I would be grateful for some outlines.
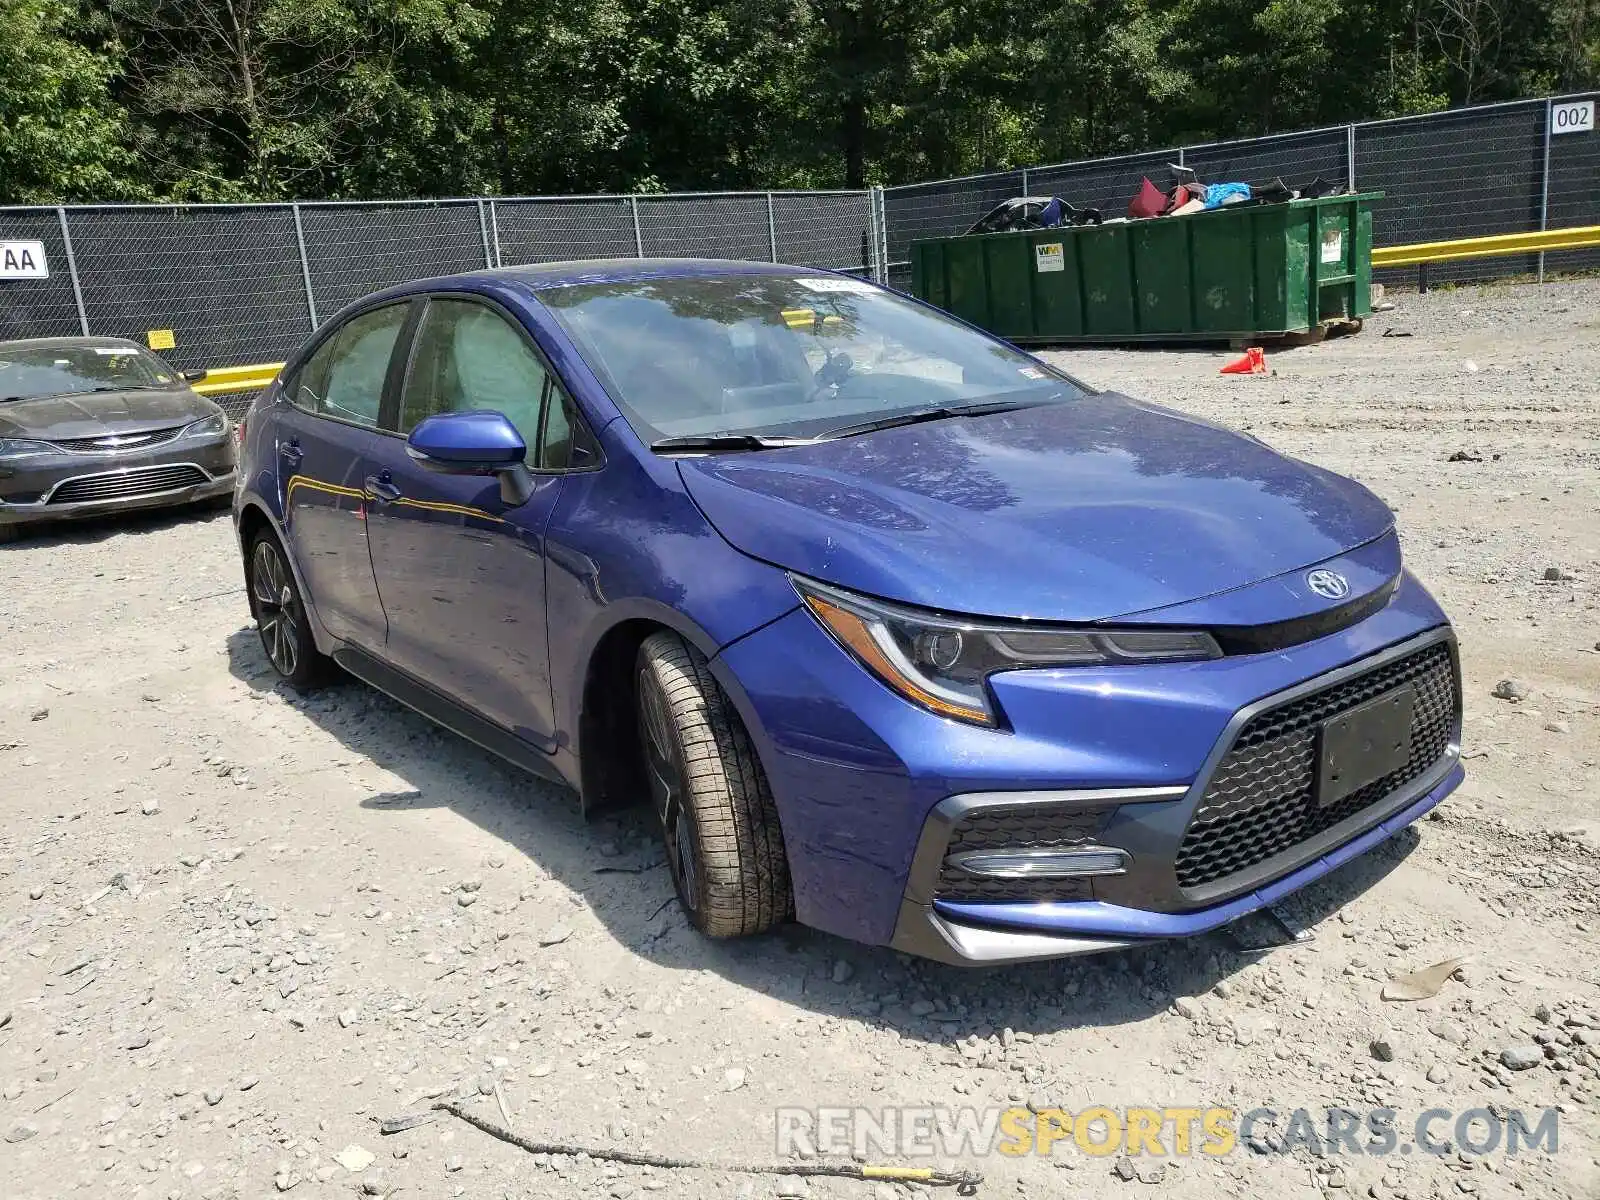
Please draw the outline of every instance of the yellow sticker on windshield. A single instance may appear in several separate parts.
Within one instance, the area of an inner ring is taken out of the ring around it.
[[[780,315],[788,328],[795,330],[819,331],[826,327],[840,327],[845,325],[844,317],[834,314],[818,315],[814,310],[808,309],[781,310]]]
[[[148,347],[152,350],[175,350],[175,335],[173,330],[169,329],[148,330],[146,335]]]

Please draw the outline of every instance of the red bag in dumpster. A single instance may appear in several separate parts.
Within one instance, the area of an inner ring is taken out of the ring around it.
[[[1197,199],[1203,201],[1205,192],[1204,185],[1192,184],[1178,184],[1169,194],[1166,198],[1166,203],[1163,211],[1168,214],[1175,213],[1186,205]]]
[[[1145,176],[1137,194],[1130,202],[1128,208],[1128,216],[1135,219],[1159,216],[1166,210],[1167,196]]]

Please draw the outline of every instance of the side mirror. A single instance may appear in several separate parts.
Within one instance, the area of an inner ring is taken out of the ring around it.
[[[525,465],[527,447],[521,435],[507,417],[496,411],[469,411],[435,415],[420,422],[407,438],[407,453],[412,459],[430,470],[446,474],[499,476],[502,501],[511,506],[524,504],[532,493],[532,479]]]
[[[187,370],[180,372],[181,377],[185,382],[193,384],[205,380],[210,372],[206,369],[199,369],[197,370]]]

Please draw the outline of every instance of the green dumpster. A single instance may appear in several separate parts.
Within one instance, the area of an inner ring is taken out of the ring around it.
[[[1310,334],[1331,322],[1356,320],[1370,314],[1372,203],[1383,195],[1377,192],[1247,206],[1232,206],[1193,214],[1072,228],[964,236],[916,241],[912,246],[912,294],[998,335],[1017,342],[1230,340],[1289,334]]]

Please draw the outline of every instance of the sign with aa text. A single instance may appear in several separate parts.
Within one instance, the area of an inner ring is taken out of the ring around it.
[[[21,279],[47,279],[49,275],[43,243],[39,241],[0,241],[0,280]]]

